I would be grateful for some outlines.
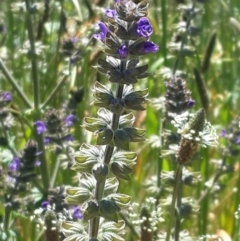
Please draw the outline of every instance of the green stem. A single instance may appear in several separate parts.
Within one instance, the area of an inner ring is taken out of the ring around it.
[[[182,217],[178,216],[175,221],[174,233],[175,239],[173,240],[178,241],[179,241],[180,228],[180,224],[181,218]],[[181,203],[182,199],[182,192],[183,186],[181,181],[180,180],[178,188],[177,203],[177,208],[178,212],[180,212],[182,201]],[[181,180],[182,178],[182,174],[181,172],[180,179]]]
[[[61,24],[60,23],[60,28],[58,32],[57,41],[56,49],[55,51],[56,55],[55,56],[55,60],[56,60],[54,64],[55,66],[55,70],[53,76],[53,78],[54,82],[57,78],[59,62],[60,62],[60,49],[61,39],[61,35],[64,29],[64,27],[61,20],[64,15],[64,0],[62,0],[61,2],[60,0],[60,5],[61,13],[60,11],[59,21]]]
[[[9,71],[3,62],[1,58],[0,61],[0,68],[2,71],[4,75],[13,87],[23,101],[27,107],[31,109],[32,108],[32,104],[31,103],[25,94],[21,89],[14,78],[13,77],[10,73]]]
[[[22,118],[31,130],[33,129],[32,125],[29,120],[25,117],[24,113],[18,111],[11,108],[6,108],[5,110],[13,114],[14,116],[14,114],[18,116],[20,117],[18,118]]]
[[[32,20],[30,14],[30,2],[29,0],[25,0],[27,12],[26,10],[26,23],[28,30],[28,36],[30,44],[32,56],[31,60],[32,64],[31,62],[32,72],[31,70],[33,85],[34,103],[34,109],[37,111],[39,111],[40,99],[40,88],[38,74],[37,55],[36,56],[35,42],[33,26]]]
[[[182,39],[179,51],[178,50],[177,58],[176,58],[172,72],[173,77],[174,76],[177,70],[179,64],[180,58],[181,60],[181,55],[183,48],[184,48],[187,36],[187,33],[185,33],[182,35]],[[186,31],[187,31],[190,25],[192,19],[190,15],[189,17],[186,24]],[[191,12],[193,12],[195,8],[195,1],[193,1],[193,6],[192,4]]]
[[[97,237],[99,226],[100,217],[96,217],[90,220],[90,237],[95,238]],[[104,191],[105,183],[106,180],[102,181],[104,182],[99,182],[97,181],[95,192],[95,198],[98,202],[99,201],[102,199]],[[105,150],[104,161],[105,164],[108,165],[111,159],[114,148],[113,146],[107,145]],[[119,125],[120,114],[115,114],[114,112],[112,119],[112,128],[113,132],[117,130]],[[122,98],[123,91],[124,85],[120,85],[119,83],[117,90],[117,92],[116,97],[121,98]]]
[[[53,188],[54,187],[57,175],[58,174],[61,161],[60,157],[59,159],[58,157],[57,160],[55,164],[53,174],[52,172],[52,177],[50,183],[50,188]]]
[[[52,178],[50,183],[50,187],[52,188],[54,187],[58,172],[59,172],[59,168],[61,163],[61,159],[59,158],[57,158],[57,161],[54,167],[54,171],[52,175]],[[61,143],[61,146],[63,150],[64,150],[67,157],[72,162],[74,161],[72,156],[69,153],[68,149],[69,149],[68,147],[64,147],[63,143]]]
[[[160,148],[158,157],[157,168],[157,186],[159,191],[156,197],[157,201],[156,200],[156,205],[160,204],[159,203],[159,199],[161,194],[161,175],[163,163],[163,159],[161,153],[162,149],[163,137],[163,131],[165,127],[165,121],[163,120],[160,125],[159,132],[160,144]]]
[[[4,228],[3,226],[5,232],[8,234],[9,228],[9,224],[11,212],[11,210],[9,206],[6,206],[5,208],[4,221],[4,225],[3,223]]]
[[[31,61],[31,65],[32,69],[31,70],[33,86],[34,102],[34,120],[40,120],[41,118],[40,103],[40,89],[38,73],[37,57],[36,52],[35,45],[34,30],[32,20],[30,14],[30,2],[29,0],[25,0],[26,8],[27,9],[26,16],[26,23],[28,30],[28,34],[31,50],[32,56]],[[45,195],[47,194],[50,183],[50,178],[49,171],[47,163],[45,150],[44,146],[43,137],[42,135],[35,135],[36,139],[38,143],[39,148],[42,152],[41,157],[41,164],[40,166]]]
[[[41,108],[44,109],[51,101],[55,96],[60,89],[62,88],[66,81],[68,76],[66,75],[64,75],[62,79],[61,79],[57,85],[53,90],[44,103],[42,104]]]
[[[181,180],[183,165],[180,165],[180,163],[177,167],[175,179],[173,194],[172,198],[172,202],[170,208],[169,219],[169,223],[167,228],[167,232],[166,241],[170,241],[172,227],[175,219],[175,212],[176,200],[177,200],[179,184],[180,184]]]
[[[166,0],[161,0],[161,16],[162,20],[161,18],[162,26],[162,49],[164,60],[164,65],[167,65],[167,32],[168,34],[167,27],[167,15],[168,17],[167,13],[166,4]]]
[[[132,222],[128,219],[124,213],[120,211],[119,213],[121,217],[124,221],[126,225],[131,231],[132,235],[133,235],[139,240],[140,237],[139,234],[135,228]]]
[[[226,161],[226,157],[224,157],[222,161],[220,169],[216,174],[213,179],[212,184],[211,186],[207,188],[197,201],[197,204],[200,205],[200,204],[208,195],[213,188],[214,186],[217,182],[220,177],[221,177],[224,170],[225,165]]]
[[[45,149],[44,144],[43,136],[41,135],[35,135],[35,138],[38,143],[38,147],[42,152],[40,156],[41,165],[40,166],[41,175],[44,189],[44,193],[43,194],[47,195],[50,183],[50,177],[49,170],[47,162]]]

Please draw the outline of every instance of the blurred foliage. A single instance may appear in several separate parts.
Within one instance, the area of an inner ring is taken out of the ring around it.
[[[83,142],[95,144],[96,140],[88,133],[80,127],[84,116],[96,116],[97,108],[90,104],[93,100],[91,88],[96,80],[102,83],[108,84],[105,79],[93,70],[97,57],[101,55],[99,48],[91,38],[96,29],[96,22],[104,17],[104,9],[112,5],[111,1],[92,1],[88,0],[68,1],[44,1],[49,3],[49,9],[40,8],[30,15],[32,20],[36,42],[36,57],[31,53],[27,28],[27,17],[25,13],[25,2],[1,1],[0,18],[0,58],[32,104],[34,100],[33,90],[32,59],[36,58],[38,70],[40,106],[44,104],[50,94],[63,77],[67,75],[66,80],[53,99],[41,110],[42,114],[48,106],[60,108],[69,96],[71,89],[84,87],[85,93],[84,98],[77,110],[78,121],[74,135],[80,146]],[[213,33],[216,33],[216,42],[208,70],[204,72],[200,71],[208,92],[210,106],[206,111],[208,121],[216,127],[218,132],[225,128],[239,114],[240,68],[240,32],[237,24],[240,20],[240,0],[225,0],[213,1],[209,0],[206,4],[202,5],[203,12],[198,16],[196,25],[201,28],[201,33],[196,39],[192,40],[192,44],[197,50],[192,58],[187,58],[180,62],[179,68],[187,74],[187,84],[192,93],[192,97],[196,100],[195,110],[201,108],[200,96],[196,84],[194,74],[194,68],[201,68],[208,41]],[[152,76],[137,83],[137,89],[149,88],[149,103],[146,111],[136,114],[135,126],[147,128],[147,138],[154,134],[159,134],[162,119],[161,112],[154,109],[151,104],[151,99],[164,95],[164,80],[160,72],[164,67],[173,68],[175,57],[169,50],[167,45],[172,39],[176,30],[174,26],[179,22],[178,0],[151,0],[149,17],[154,29],[154,33],[151,40],[160,45],[160,51],[156,54],[149,56],[142,61],[149,64]],[[231,156],[226,158],[226,163],[234,165],[234,172],[230,175],[224,175],[221,180],[224,188],[217,193],[214,199],[206,197],[200,204],[200,210],[198,214],[183,222],[183,227],[195,236],[208,233],[215,234],[220,233],[219,229],[229,234],[233,240],[239,240],[238,232],[240,228],[239,224],[234,223],[234,214],[240,202],[239,192],[240,184],[240,170],[237,157]],[[137,150],[139,155],[130,182],[122,181],[120,184],[121,192],[132,196],[133,200],[140,203],[144,201],[148,195],[143,185],[146,180],[156,173],[159,150],[149,148],[148,143],[131,145],[131,150]],[[11,132],[15,148],[21,150],[29,138],[35,138],[36,134],[33,129],[33,124],[36,119],[34,111],[27,106],[9,82],[5,75],[0,70],[0,89],[13,92],[13,108],[16,113],[16,120],[17,124]],[[191,171],[200,171],[202,180],[198,187],[186,189],[184,195],[193,197],[197,199],[201,196],[205,188],[204,183],[215,175],[215,170],[210,161],[223,158],[222,153],[223,146],[227,144],[220,138],[220,146],[215,149],[202,149],[199,153],[198,159],[191,167]],[[80,60],[74,65],[70,65],[61,52],[61,44],[63,37],[67,32],[64,28],[64,18],[75,17],[79,22],[79,28],[78,35],[81,39],[80,52]],[[37,240],[35,236],[35,225],[26,218],[19,216],[14,228],[17,233],[16,241]],[[73,181],[74,172],[66,170],[60,170],[57,175],[56,185],[70,185]],[[53,173],[55,157],[54,153],[47,153],[47,162],[51,173]],[[170,170],[172,164],[164,159],[163,170]],[[136,240],[127,233],[126,240]],[[1,210],[1,216],[3,208],[0,204]]]

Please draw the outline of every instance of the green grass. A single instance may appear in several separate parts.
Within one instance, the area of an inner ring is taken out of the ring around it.
[[[14,149],[21,150],[28,139],[35,139],[39,138],[33,130],[33,124],[37,119],[41,119],[45,110],[37,107],[36,92],[39,96],[40,107],[64,75],[67,75],[65,83],[48,105],[57,108],[61,108],[64,101],[68,98],[70,89],[74,87],[84,87],[85,91],[84,98],[77,110],[78,122],[74,132],[74,136],[78,142],[77,148],[84,142],[96,143],[95,138],[90,136],[80,126],[85,115],[96,117],[97,108],[91,105],[93,98],[91,89],[96,80],[104,84],[108,83],[106,79],[98,74],[92,67],[97,62],[93,55],[99,56],[99,47],[93,42],[88,47],[84,46],[82,50],[83,57],[76,67],[69,70],[68,62],[60,55],[58,42],[62,35],[59,31],[61,14],[60,7],[61,1],[52,3],[48,21],[43,31],[41,40],[42,51],[38,56],[34,57],[29,49],[24,47],[28,40],[27,24],[26,20],[32,21],[33,27],[33,32],[35,36],[42,13],[30,15],[28,19],[25,13],[14,13],[11,9],[11,5],[14,1],[10,0],[1,3],[0,18],[6,26],[6,32],[0,34],[0,57],[14,79],[34,108],[30,109],[0,69],[0,89],[13,92],[13,107],[18,113],[17,124],[9,134],[15,137],[13,143]],[[195,25],[201,28],[201,34],[192,41],[197,53],[191,58],[186,58],[179,63],[179,68],[186,73],[187,86],[192,93],[192,98],[196,100],[194,112],[202,107],[193,72],[194,67],[200,70],[208,41],[214,31],[218,35],[209,67],[206,72],[201,74],[206,86],[210,104],[208,109],[206,109],[207,119],[217,128],[217,132],[229,125],[233,119],[239,115],[240,101],[239,102],[240,80],[240,31],[230,24],[230,17],[240,22],[240,0],[221,0],[219,1],[210,1],[202,5],[203,12],[196,18]],[[217,234],[218,230],[225,232],[235,241],[239,240],[240,223],[233,218],[240,201],[239,191],[240,187],[240,170],[238,157],[226,157],[226,163],[234,166],[234,171],[221,177],[221,183],[225,186],[214,195],[207,195],[200,204],[199,211],[181,223],[181,230],[187,229],[194,237],[209,234]],[[174,27],[181,18],[175,1],[156,0],[150,2],[149,16],[155,32],[150,39],[161,46],[159,52],[141,59],[149,64],[149,71],[154,73],[148,79],[140,80],[135,87],[136,89],[149,88],[149,100],[165,95],[164,79],[160,73],[163,67],[173,68],[176,57],[169,49],[167,44],[171,42],[175,31]],[[133,201],[141,203],[149,196],[143,184],[156,174],[159,150],[150,148],[147,144],[133,144],[130,149],[134,151],[139,150],[139,155],[130,182],[120,181],[120,192],[131,195]],[[219,147],[212,149],[200,149],[197,160],[190,169],[201,174],[201,182],[194,187],[184,189],[184,196],[189,196],[196,200],[201,196],[205,188],[204,183],[215,176],[217,170],[210,161],[222,159],[223,148],[226,144],[221,138]],[[160,126],[162,121],[161,111],[156,111],[149,102],[146,112],[136,113],[136,122],[139,126],[146,128],[147,140],[153,135],[159,135]],[[16,237],[8,240],[36,240],[37,234],[34,223],[29,221],[29,217],[17,216],[14,226]],[[99,9],[92,6],[97,15],[92,18],[89,17],[84,1],[78,2],[82,16],[81,28],[87,27],[88,31],[87,36],[85,30],[82,34],[82,38],[90,36],[94,33],[94,22],[104,18]],[[48,169],[51,177],[55,167],[56,155],[46,150],[46,167],[41,164],[38,181],[45,188],[45,194],[49,183],[46,183],[44,168]],[[57,176],[56,185],[72,185],[73,171],[59,169]],[[69,16],[79,16],[72,1],[64,1],[64,12]],[[172,170],[173,166],[164,158],[163,163],[163,171]],[[137,240],[127,228],[126,241]],[[4,215],[4,206],[0,203],[0,216]],[[113,3],[106,1],[102,7],[106,7]],[[165,224],[159,226],[159,230],[166,230]],[[7,165],[0,160],[0,164],[7,170]],[[37,69],[33,70],[34,61],[36,61]],[[41,51],[41,47],[37,47],[35,51]],[[159,198],[164,199],[166,195]],[[43,157],[40,157],[43,164]],[[168,218],[165,212],[166,221]]]

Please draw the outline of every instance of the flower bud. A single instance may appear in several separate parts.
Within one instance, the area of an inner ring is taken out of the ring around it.
[[[97,182],[101,182],[105,181],[105,180],[108,175],[108,168],[106,164],[98,163],[100,164],[95,164],[92,169],[92,173],[95,178]]]
[[[114,175],[119,178],[122,179],[129,181],[130,179],[129,175],[132,171],[132,169],[125,164],[123,163],[119,164],[118,162],[113,162],[111,165],[111,170]]]
[[[107,200],[103,199],[102,201],[101,199],[99,206],[101,214],[104,218],[117,222],[118,220],[117,213],[115,212],[119,212],[121,210],[116,204],[113,200]]]
[[[99,207],[98,203],[94,200],[90,200],[89,202],[88,200],[87,207],[84,211],[83,216],[84,216],[84,220],[86,221],[95,217],[95,215],[96,217],[99,211]]]

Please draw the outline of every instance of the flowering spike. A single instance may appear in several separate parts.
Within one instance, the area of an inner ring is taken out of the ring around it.
[[[197,111],[189,122],[189,129],[193,130],[197,133],[202,132],[204,128],[206,117],[204,109],[201,109]]]

